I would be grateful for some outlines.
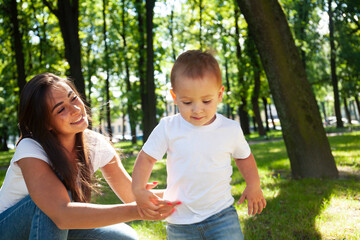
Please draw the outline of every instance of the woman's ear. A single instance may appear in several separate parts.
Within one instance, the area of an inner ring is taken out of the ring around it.
[[[177,104],[176,95],[173,90],[174,89],[170,89],[170,92],[172,97],[175,104]]]

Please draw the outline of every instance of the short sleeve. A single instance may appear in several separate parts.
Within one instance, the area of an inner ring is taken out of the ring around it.
[[[159,123],[154,129],[145,143],[142,149],[145,153],[159,161],[160,160],[162,159],[166,152],[168,148],[168,143],[166,135],[166,121],[162,118]]]
[[[243,132],[239,124],[237,124],[234,130],[234,146],[233,155],[232,153],[233,158],[242,159],[248,158],[251,153],[251,150],[248,143],[245,138],[243,134]]]
[[[98,170],[99,168],[103,167],[107,164],[113,159],[116,154],[116,151],[110,142],[103,135],[90,130],[87,130],[85,134],[86,134],[88,146],[89,153],[89,157],[93,167],[94,172]]]
[[[13,157],[11,161],[12,163],[16,163],[18,161],[23,158],[36,158],[44,161],[50,165],[50,161],[46,153],[42,147],[38,142],[33,139],[29,138],[23,138],[19,143],[16,148],[16,150]]]

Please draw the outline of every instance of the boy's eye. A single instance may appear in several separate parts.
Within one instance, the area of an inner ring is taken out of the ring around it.
[[[183,102],[184,105],[190,105],[192,103],[190,102]]]
[[[203,103],[207,104],[211,102],[211,100],[204,100]]]

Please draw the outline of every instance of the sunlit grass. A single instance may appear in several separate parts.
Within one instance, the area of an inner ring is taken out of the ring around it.
[[[295,180],[291,179],[290,164],[284,143],[280,138],[273,138],[274,141],[250,145],[256,159],[262,184],[263,193],[267,200],[267,206],[261,215],[253,217],[247,215],[247,208],[246,203],[236,207],[246,240],[259,239],[287,240],[310,239],[360,239],[360,131],[346,133],[342,135],[336,135],[328,137],[340,175],[340,179],[307,179]],[[138,232],[140,239],[166,239],[166,223],[162,221],[153,222],[145,221],[136,221],[128,223]],[[115,147],[121,148],[122,156],[122,161],[126,169],[131,174],[136,155],[141,148],[141,143],[134,145],[128,142],[115,143]],[[155,166],[150,181],[159,181],[159,188],[166,188],[166,168],[165,161],[159,161]],[[232,193],[237,203],[245,187],[245,183],[234,164],[234,172],[232,180]],[[103,181],[102,194],[96,197],[93,202],[107,204],[120,202],[108,186]],[[13,153],[0,154],[5,163],[9,161]],[[5,169],[0,174],[0,184],[5,174]],[[256,140],[263,142],[261,137]],[[97,176],[102,177],[99,171]]]
[[[323,233],[322,238],[325,239],[345,239],[342,237],[346,236],[346,239],[360,239],[360,211],[359,196],[343,195],[340,198],[338,194],[331,195],[329,200],[324,201],[320,214],[316,217],[315,222],[316,227],[319,231],[319,232]]]

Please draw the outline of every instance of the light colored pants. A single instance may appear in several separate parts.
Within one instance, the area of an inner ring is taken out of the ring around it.
[[[60,230],[47,215],[42,212],[36,205],[29,196],[27,196],[16,204],[0,214],[0,238],[8,240],[20,240],[24,239],[37,240],[64,240],[68,239],[97,240],[133,240],[138,239],[137,233],[131,227],[124,223],[117,224],[105,227],[90,229],[82,229]]]
[[[235,207],[231,206],[208,218],[201,222],[193,224],[172,224],[168,223],[167,228],[167,239],[170,240],[243,240],[244,238],[241,229],[238,216]]]

